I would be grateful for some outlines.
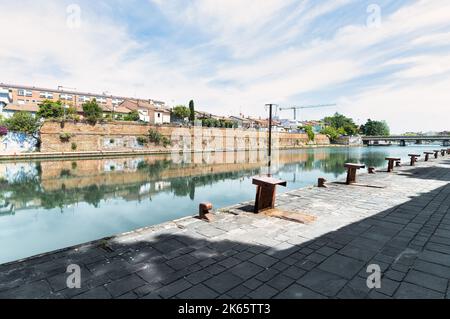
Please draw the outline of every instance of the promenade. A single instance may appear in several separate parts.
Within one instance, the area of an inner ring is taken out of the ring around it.
[[[358,174],[358,185],[349,186],[339,183],[330,183],[327,188],[312,187],[277,195],[277,210],[301,213],[316,219],[307,224],[248,212],[250,203],[243,203],[216,213],[214,222],[209,223],[190,217],[87,244],[0,266],[0,298],[256,298],[450,298],[450,155],[426,163],[421,161],[414,167],[396,168],[394,173],[378,172],[374,175]],[[70,275],[65,271],[70,263],[81,266],[81,289],[67,289],[66,279]],[[381,289],[368,289],[366,282],[368,265],[377,264],[381,270]]]

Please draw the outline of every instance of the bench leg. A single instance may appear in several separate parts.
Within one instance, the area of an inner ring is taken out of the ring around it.
[[[257,186],[257,191],[255,201],[254,213],[258,213],[264,210],[274,208],[275,202],[276,191],[276,186],[271,186],[267,185],[269,186]]]

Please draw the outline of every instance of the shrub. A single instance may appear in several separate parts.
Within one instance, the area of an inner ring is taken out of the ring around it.
[[[159,145],[161,142],[162,136],[163,138],[162,134],[157,131],[153,129],[150,129],[149,132],[149,141],[157,145]]]
[[[73,135],[70,133],[60,133],[59,137],[62,142],[68,142]]]
[[[137,110],[133,110],[133,111],[125,115],[124,118],[125,121],[139,121],[140,119],[140,118],[139,114]]]
[[[136,139],[138,143],[138,144],[142,146],[148,143],[148,138],[146,137],[140,136]]]
[[[3,126],[0,126],[0,136],[4,136],[7,135],[8,131],[9,130],[5,127]]]
[[[71,148],[74,152],[77,148],[77,144],[73,142],[72,141]]]

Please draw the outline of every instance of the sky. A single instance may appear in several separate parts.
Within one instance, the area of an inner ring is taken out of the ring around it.
[[[70,0],[0,0],[0,31],[0,82],[55,88],[60,85],[83,91],[162,100],[171,105],[186,104],[194,98],[196,109],[220,115],[238,115],[267,117],[266,103],[275,103],[282,107],[335,103],[333,107],[302,110],[297,119],[320,119],[337,111],[351,117],[360,125],[368,119],[387,121],[393,133],[450,130],[449,114],[450,100],[450,1],[446,0],[333,0],[123,0]],[[293,118],[293,111],[277,111],[280,118]]]

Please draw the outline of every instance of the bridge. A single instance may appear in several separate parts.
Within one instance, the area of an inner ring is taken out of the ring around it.
[[[423,144],[423,142],[440,142],[444,146],[450,146],[450,135],[444,135],[440,136],[362,136],[362,140],[365,145],[380,145],[380,142],[384,142],[390,145],[392,142],[396,142],[400,144],[400,146],[406,146],[407,142],[418,144]]]

